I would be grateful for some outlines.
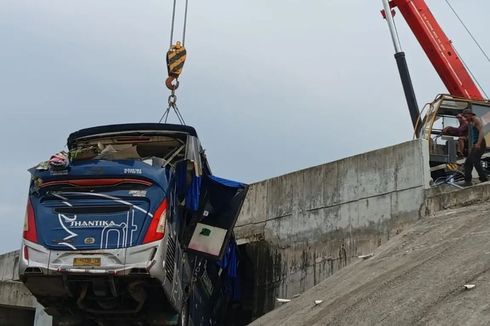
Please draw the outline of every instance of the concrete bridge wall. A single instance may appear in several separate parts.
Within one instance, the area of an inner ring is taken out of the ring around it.
[[[274,308],[276,297],[290,298],[312,287],[361,255],[369,254],[378,246],[400,231],[404,226],[417,220],[424,212],[424,192],[429,187],[430,175],[427,142],[420,140],[415,140],[276,177],[251,185],[235,230],[242,251],[246,252],[256,274],[254,280],[249,280],[251,288],[252,315],[258,316]]]

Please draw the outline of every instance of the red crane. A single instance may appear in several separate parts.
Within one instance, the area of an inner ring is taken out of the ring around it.
[[[446,35],[431,12],[424,0],[391,0],[389,3],[390,8],[397,7],[403,16],[443,82],[451,95],[465,98],[473,100],[485,100],[482,94],[460,59],[450,40]]]

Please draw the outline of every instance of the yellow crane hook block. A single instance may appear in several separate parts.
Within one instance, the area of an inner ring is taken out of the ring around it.
[[[186,50],[184,46],[179,42],[175,43],[177,44],[171,46],[167,53],[166,58],[167,63],[168,77],[165,83],[167,87],[171,90],[175,90],[179,86],[177,81],[174,85],[173,81],[177,79],[181,73],[186,59]]]

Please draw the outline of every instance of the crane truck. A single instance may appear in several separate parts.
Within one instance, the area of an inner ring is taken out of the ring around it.
[[[490,144],[490,102],[485,98],[455,49],[451,41],[446,35],[424,0],[382,0],[384,8],[382,13],[388,23],[396,53],[395,55],[414,129],[416,138],[427,140],[429,144],[430,164],[433,178],[444,177],[453,172],[459,161],[457,153],[457,141],[454,137],[441,134],[444,127],[454,125],[457,121],[456,116],[465,109],[469,109],[482,120],[486,143]],[[435,100],[426,105],[420,114],[418,108],[405,59],[405,54],[401,50],[393,20],[395,7],[399,10],[449,92],[449,94],[441,94],[436,96]]]

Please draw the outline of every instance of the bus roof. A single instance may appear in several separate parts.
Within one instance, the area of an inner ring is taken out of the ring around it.
[[[151,134],[180,134],[189,135],[197,137],[197,134],[194,128],[190,126],[173,124],[151,123],[131,123],[127,124],[119,124],[100,126],[92,127],[79,130],[70,134],[67,140],[67,144],[69,149],[73,148],[77,140],[102,136],[108,136],[112,134],[150,135]]]

